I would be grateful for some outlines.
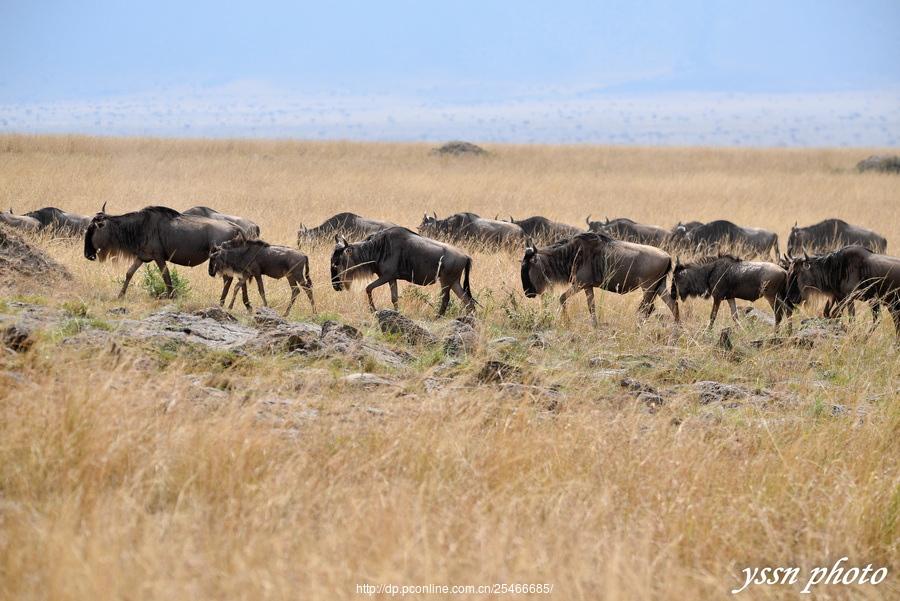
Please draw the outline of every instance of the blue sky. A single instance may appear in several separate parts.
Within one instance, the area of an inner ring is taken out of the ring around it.
[[[509,142],[667,143],[785,145],[897,145],[900,141],[900,4],[897,0],[738,2],[728,0],[548,2],[467,1],[191,2],[0,0],[0,131],[66,131],[110,135],[180,135],[384,139],[443,139],[457,132],[479,140]]]

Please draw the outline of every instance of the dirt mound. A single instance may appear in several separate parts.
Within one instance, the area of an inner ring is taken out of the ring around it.
[[[458,141],[453,141],[445,144],[439,148],[433,149],[429,152],[429,155],[451,155],[455,156],[470,155],[479,156],[489,154],[485,150],[471,143]]]
[[[872,170],[883,172],[891,172],[900,173],[900,156],[891,154],[881,154],[871,156],[857,164],[857,169],[862,172]]]
[[[67,269],[49,257],[41,250],[31,245],[16,233],[6,227],[0,227],[0,282],[7,283],[22,277],[33,278],[37,277],[54,280],[72,277]]]

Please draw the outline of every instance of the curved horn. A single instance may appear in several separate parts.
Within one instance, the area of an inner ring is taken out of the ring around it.
[[[105,200],[100,211],[100,213],[105,213],[106,206],[107,202]]]
[[[344,235],[341,235],[340,240],[341,238],[341,242],[345,245],[343,246],[349,246],[349,244]]]
[[[804,255],[804,258],[807,260],[811,259],[810,258],[805,247],[806,246],[803,246],[801,247]]]
[[[604,215],[606,222],[607,225],[609,223],[609,219],[607,215]]]
[[[682,265],[680,260],[680,256],[676,255],[676,267],[680,267]]]
[[[586,219],[586,224],[590,226],[590,217],[591,215],[589,214]]]
[[[536,247],[533,237],[528,238],[528,242],[527,246],[535,251],[537,250]]]
[[[791,228],[794,229],[798,228],[798,221],[795,221],[795,223],[793,227]]]
[[[436,212],[433,211],[433,217],[436,221],[437,219],[437,217]]]
[[[514,219],[511,213],[509,215],[510,222],[513,223],[514,223]]]

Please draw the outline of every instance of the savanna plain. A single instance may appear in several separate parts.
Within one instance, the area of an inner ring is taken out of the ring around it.
[[[598,325],[594,327],[581,294],[561,314],[557,292],[526,300],[518,275],[524,248],[492,253],[470,247],[478,344],[461,353],[381,331],[360,286],[338,293],[329,286],[332,243],[307,244],[318,314],[301,295],[287,319],[320,324],[330,320],[357,328],[365,341],[405,357],[400,365],[342,353],[218,350],[186,340],[178,344],[115,338],[121,320],[217,307],[221,284],[200,268],[176,268],[190,289],[174,299],[155,299],[141,285],[143,267],[123,300],[116,298],[127,265],[86,261],[81,239],[22,234],[25,239],[68,270],[67,277],[28,277],[6,269],[0,276],[0,313],[8,324],[27,311],[53,315],[28,348],[0,352],[0,599],[352,599],[369,597],[362,585],[421,586],[553,585],[550,593],[411,593],[406,598],[693,599],[798,599],[816,567],[886,569],[880,583],[819,583],[808,589],[816,599],[900,599],[900,364],[894,327],[887,313],[874,327],[866,307],[803,346],[753,344],[773,336],[772,325],[747,317],[733,323],[726,309],[708,330],[709,300],[684,302],[679,333],[662,301],[648,320],[638,319],[639,294],[597,293]],[[0,204],[20,213],[50,205],[81,214],[122,213],[157,204],[182,210],[199,204],[254,220],[268,242],[296,246],[298,231],[343,210],[416,228],[427,210],[443,217],[464,210],[490,217],[542,215],[577,226],[606,215],[672,227],[677,221],[722,219],[775,230],[783,251],[791,226],[836,217],[877,230],[888,238],[888,254],[900,253],[900,180],[896,175],[856,172],[855,164],[880,149],[777,149],[488,146],[488,156],[433,156],[430,144],[142,139],[0,135]],[[463,307],[455,298],[446,317],[434,319],[437,289],[401,286],[400,311],[440,339]],[[745,586],[747,568],[797,568],[794,580]],[[285,281],[266,280],[270,306],[282,312],[290,295]],[[511,366],[508,383],[480,376],[489,360]],[[808,306],[793,317],[793,337],[803,331],[802,319],[821,315],[821,306]],[[257,327],[240,302],[232,313],[242,325]],[[374,291],[378,308],[391,307],[386,287]],[[356,373],[371,373],[381,384],[361,385]],[[731,345],[718,344],[726,327]]]

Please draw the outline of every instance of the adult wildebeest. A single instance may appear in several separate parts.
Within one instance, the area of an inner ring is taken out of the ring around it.
[[[521,266],[521,278],[526,297],[532,298],[542,293],[548,286],[558,283],[567,283],[571,287],[561,295],[560,302],[564,309],[567,299],[581,290],[585,291],[589,310],[595,324],[594,287],[622,294],[641,288],[645,291],[639,308],[646,318],[653,311],[655,298],[662,295],[664,301],[673,313],[677,324],[679,318],[677,302],[662,294],[666,288],[666,278],[671,266],[671,259],[667,253],[655,247],[616,240],[599,233],[585,232],[543,248],[538,248],[529,240]]]
[[[250,238],[258,238],[260,234],[260,229],[258,225],[249,219],[237,216],[221,213],[205,206],[195,206],[183,212],[186,215],[191,215],[226,221],[237,225],[244,230],[245,234]]]
[[[859,226],[849,224],[843,220],[831,218],[807,227],[798,227],[797,223],[792,227],[787,246],[788,255],[797,255],[805,249],[810,252],[823,253],[838,249],[850,245],[858,245],[878,253],[885,253],[887,242],[885,238],[873,230]]]
[[[436,213],[429,217],[426,212],[418,229],[419,233],[424,236],[446,239],[451,242],[478,242],[490,247],[508,247],[525,239],[525,234],[521,227],[513,223],[492,219],[484,219],[471,212],[461,212],[444,219],[437,219]]]
[[[787,271],[775,263],[745,261],[732,255],[712,255],[699,258],[682,265],[679,259],[674,267],[670,297],[674,300],[678,298],[683,301],[692,296],[711,297],[713,301],[709,327],[713,326],[722,300],[726,300],[730,307],[733,321],[737,319],[737,310],[735,299],[755,301],[762,297],[766,298],[773,310],[777,329],[784,315],[790,315],[791,308],[786,301],[787,291]]]
[[[810,258],[806,252],[803,258],[793,257],[788,272],[788,300],[794,304],[804,302],[812,295],[823,294],[839,305],[846,304],[851,315],[854,315],[852,300],[865,300],[870,302],[874,320],[878,319],[881,303],[886,304],[893,318],[897,333],[900,338],[900,258],[876,253],[857,245],[851,245],[822,256]]]
[[[336,235],[340,236],[363,237],[381,230],[396,226],[395,223],[365,218],[349,212],[343,212],[333,216],[315,228],[309,229],[302,223],[298,233],[298,246],[305,240],[310,241],[330,239]]]
[[[547,245],[551,244],[561,239],[573,236],[584,231],[580,228],[559,222],[553,221],[541,216],[534,216],[521,220],[515,220],[511,214],[509,222],[519,226],[523,231],[526,237],[536,240],[538,244]]]
[[[54,207],[46,207],[24,214],[35,219],[41,224],[41,229],[45,229],[49,228],[58,230],[60,234],[66,235],[79,236],[85,233],[92,219],[90,216],[66,212]]]
[[[226,221],[186,215],[167,207],[151,206],[138,211],[115,216],[105,214],[105,202],[102,210],[94,216],[85,234],[84,255],[87,259],[104,261],[111,258],[124,259],[134,261],[127,272],[119,298],[123,297],[134,274],[142,264],[154,261],[160,270],[170,298],[174,292],[166,262],[192,267],[206,262],[213,247],[233,238],[243,232],[240,227]],[[225,276],[226,289],[231,284],[232,276]]]
[[[394,310],[398,309],[397,281],[401,280],[422,286],[440,282],[442,298],[438,316],[443,315],[448,305],[451,290],[465,303],[468,311],[473,313],[475,303],[470,291],[469,280],[472,259],[456,247],[417,234],[406,228],[397,226],[370,235],[360,242],[350,243],[343,237],[335,236],[336,244],[331,260],[331,273],[333,288],[340,292],[346,283],[354,279],[374,275],[378,278],[366,287],[366,291],[370,308],[375,310],[372,294],[373,289],[389,283]]]
[[[714,253],[724,252],[730,249],[749,252],[754,255],[765,256],[773,252],[776,258],[779,254],[777,233],[761,228],[739,226],[729,221],[723,220],[718,220],[689,229],[685,225],[677,227],[673,230],[670,242],[675,246],[697,251],[702,250]]]
[[[9,211],[0,213],[0,222],[9,226],[26,231],[37,231],[42,227],[39,221],[35,218],[23,215],[14,215],[11,207]]]
[[[243,290],[243,300],[248,311],[252,310],[247,293],[247,282],[251,277],[256,279],[258,287],[264,306],[268,307],[262,277],[264,275],[273,279],[287,278],[293,294],[283,316],[287,317],[302,287],[308,296],[313,312],[315,308],[312,289],[312,282],[309,275],[309,261],[307,255],[300,251],[289,247],[273,245],[257,239],[246,239],[242,234],[233,239],[215,247],[209,257],[209,275],[213,277],[219,274],[240,278],[236,285],[229,309],[233,308],[239,288]],[[226,286],[220,300],[220,305],[224,304],[228,290]]]
[[[650,224],[639,224],[627,218],[618,218],[611,221],[606,217],[606,222],[596,221],[590,221],[590,214],[586,220],[589,231],[601,233],[619,240],[633,242],[657,247],[661,247],[671,235],[672,231],[664,227]]]

